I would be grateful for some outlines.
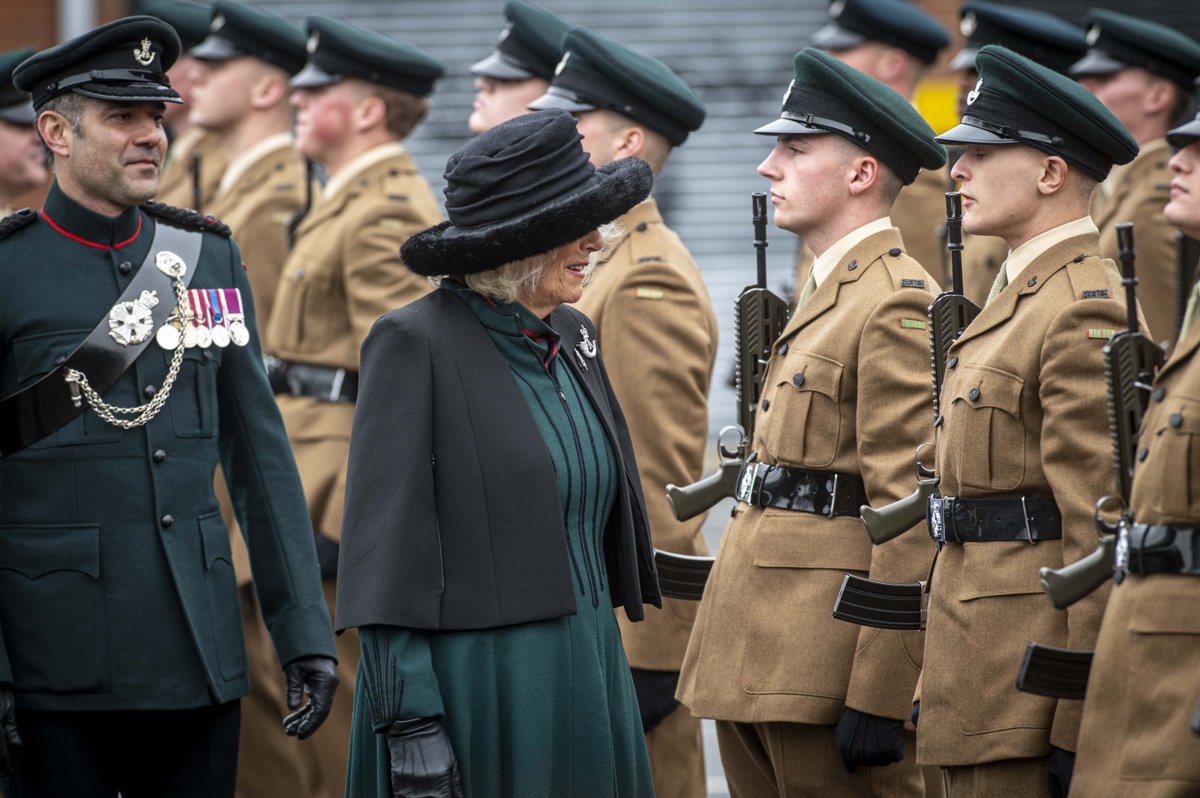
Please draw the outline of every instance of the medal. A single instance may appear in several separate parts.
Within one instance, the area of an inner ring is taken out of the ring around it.
[[[196,335],[197,345],[202,348],[208,348],[212,343],[212,337],[210,329],[203,324],[196,327]]]
[[[185,348],[194,348],[198,345],[198,340],[196,332],[197,328],[194,321],[192,323],[185,326],[182,331],[182,337]]]
[[[160,347],[165,350],[172,351],[178,347],[182,338],[180,331],[173,323],[168,322],[160,327],[156,335],[156,341]]]
[[[223,302],[227,311],[229,323],[229,332],[232,343],[240,347],[248,344],[250,340],[250,335],[244,320],[239,289],[222,289]]]
[[[212,327],[212,340],[215,345],[221,348],[227,347],[231,340],[227,325],[228,321],[228,312],[224,302],[224,291],[219,289],[209,289],[208,295],[209,305],[211,309],[213,322]]]
[[[108,316],[109,334],[115,341],[123,346],[138,345],[150,339],[153,329],[152,309],[159,303],[155,291],[143,290],[137,299],[118,303],[110,311]]]

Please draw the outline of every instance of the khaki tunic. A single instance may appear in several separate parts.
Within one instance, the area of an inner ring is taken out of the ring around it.
[[[1111,448],[1108,436],[1102,349],[1107,340],[1097,330],[1122,330],[1126,312],[1115,264],[1099,257],[1097,235],[1087,234],[1067,238],[1038,257],[982,311],[949,352],[958,365],[948,368],[941,401],[945,420],[938,440],[937,465],[942,495],[969,497],[1053,495],[1062,515],[1062,541],[946,544],[932,572],[917,754],[920,763],[948,766],[1047,756],[1052,745],[1074,751],[1082,703],[1017,692],[1014,681],[1027,641],[1082,650],[1093,648],[1108,590],[1099,590],[1064,612],[1053,609],[1040,588],[1039,567],[1058,568],[1095,550],[1097,535],[1092,517],[1096,499],[1113,491]],[[1084,298],[1084,292],[1107,291],[1107,298]]]
[[[215,197],[206,211],[229,226],[239,244],[251,284],[260,327],[267,328],[281,271],[288,252],[287,225],[294,213],[303,207],[306,200],[306,165],[290,141],[265,154],[241,174],[234,184]]]
[[[209,207],[216,194],[228,161],[216,134],[197,128],[193,128],[172,142],[161,176],[156,201],[164,204],[193,209],[206,213],[211,212]],[[192,166],[193,156],[200,156],[201,185],[200,190],[201,208],[193,208],[195,195],[192,177]]]
[[[1162,211],[1170,198],[1170,183],[1173,176],[1168,164],[1172,151],[1164,138],[1144,145],[1135,160],[1124,167],[1116,167],[1107,182],[1113,185],[1099,188],[1093,194],[1092,218],[1100,229],[1101,256],[1117,261],[1118,255],[1116,224],[1132,221],[1135,242],[1138,300],[1144,311],[1153,341],[1173,344],[1176,337],[1176,297],[1177,291],[1175,229],[1167,223]]]
[[[280,277],[271,318],[266,328],[264,350],[282,360],[358,371],[360,345],[379,315],[424,296],[433,286],[403,266],[398,249],[409,236],[437,222],[441,214],[428,184],[418,172],[409,154],[398,145],[382,145],[396,150],[390,156],[369,164],[332,195],[323,198],[297,228],[292,249]],[[279,396],[279,405],[296,454],[315,530],[334,541],[340,540],[346,462],[354,405],[327,402],[308,397]]]
[[[739,504],[723,538],[685,657],[678,697],[698,716],[748,723],[771,721],[833,725],[846,707],[894,719],[908,718],[922,659],[922,633],[870,629],[833,619],[830,613],[846,572],[891,581],[911,581],[924,577],[933,555],[933,545],[921,529],[874,548],[858,518],[826,516]],[[890,228],[871,235],[853,247],[790,322],[776,343],[764,383],[762,403],[752,445],[762,463],[862,475],[870,503],[876,507],[910,494],[914,486],[913,457],[916,447],[929,438],[931,416],[927,330],[901,322],[905,319],[922,321],[939,286],[916,261],[903,254],[899,230]]]
[[[963,273],[964,295],[978,306],[982,308],[986,303],[992,286],[1009,253],[1009,247],[1002,238],[991,236],[978,236],[963,234]],[[950,285],[948,276],[946,286]]]
[[[937,170],[923,169],[913,183],[902,188],[891,210],[890,218],[905,242],[905,251],[932,275],[937,275],[942,285],[949,286],[949,263],[945,246],[945,225],[946,217],[945,194],[952,184],[947,166]],[[812,253],[803,242],[797,255],[795,298],[798,298],[807,280],[813,259]]]
[[[708,553],[701,529],[705,515],[683,522],[675,520],[665,496],[665,484],[689,484],[701,478],[708,431],[708,397],[717,346],[717,322],[713,306],[698,267],[678,236],[665,225],[653,199],[646,199],[618,220],[624,232],[576,306],[596,324],[599,345],[615,392],[630,429],[655,547],[691,555]],[[706,794],[699,721],[681,708],[646,735],[656,794],[662,797]],[[617,610],[626,655],[631,667],[659,671],[679,671],[696,612],[697,602],[665,599],[661,611],[648,606],[644,622],[629,623],[622,609]]]
[[[1200,577],[1173,575],[1129,576],[1113,589],[1100,631],[1084,710],[1072,794],[1160,798],[1194,796],[1200,792],[1200,741],[1187,731],[1200,694]],[[1149,453],[1136,467],[1130,506],[1138,523],[1200,526],[1200,323],[1180,343],[1154,383],[1164,398],[1150,403],[1139,444]]]

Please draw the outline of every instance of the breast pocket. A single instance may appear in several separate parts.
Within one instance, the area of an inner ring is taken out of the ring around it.
[[[1200,517],[1200,401],[1186,397],[1168,397],[1169,404],[1154,416],[1155,422],[1149,439],[1147,459],[1139,468],[1139,488],[1148,489],[1154,510],[1164,519],[1183,521]]]
[[[217,431],[217,371],[219,364],[219,354],[204,348],[194,348],[185,350],[178,375],[166,404],[171,416],[173,428],[177,436],[184,438],[210,438],[215,436]],[[168,359],[171,353],[163,353]]]
[[[100,530],[98,526],[14,525],[0,527],[0,622],[18,693],[95,693],[109,690],[111,678],[104,594],[100,570]]]
[[[964,370],[951,385],[950,406],[947,428],[951,435],[951,447],[957,459],[955,471],[960,485],[994,491],[1012,490],[1020,485],[1024,479],[1026,442],[1021,405],[1024,380],[1016,375],[990,367],[959,367]]]
[[[843,371],[843,365],[834,360],[807,353],[800,353],[782,361],[779,368],[772,368],[772,384],[764,393],[768,408],[761,412],[760,423],[764,424],[764,442],[779,462],[822,468],[832,463],[838,449],[841,429],[840,396]]]

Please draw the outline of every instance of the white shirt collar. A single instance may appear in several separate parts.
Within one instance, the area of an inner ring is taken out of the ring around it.
[[[223,174],[219,184],[218,196],[223,196],[261,159],[279,149],[290,148],[295,144],[291,133],[285,131],[267,137],[248,149],[230,163]]]
[[[1087,234],[1099,234],[1098,228],[1089,215],[1041,233],[1010,252],[1005,263],[1005,268],[1008,282],[1012,283],[1030,263],[1052,247],[1072,237]]]
[[[815,260],[812,269],[818,288],[854,246],[871,235],[894,227],[889,216],[885,216],[865,224],[845,235],[819,256]]]

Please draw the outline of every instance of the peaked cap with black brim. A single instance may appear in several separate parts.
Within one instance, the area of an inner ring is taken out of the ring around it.
[[[34,54],[34,50],[30,48],[24,48],[0,54],[0,120],[19,126],[33,126],[37,119],[29,94],[17,88],[12,81],[12,75],[15,68],[21,63]]]
[[[935,132],[910,103],[894,90],[822,51],[809,47],[794,57],[794,77],[785,95],[779,119],[758,128],[753,132],[760,135],[789,136],[832,134],[841,136],[885,163],[907,185],[916,179],[922,169],[940,169],[947,161],[945,149],[934,140]]]
[[[1140,149],[1128,131],[1102,103],[1075,81],[1003,47],[988,45],[981,49],[976,60],[980,79],[968,96],[966,110],[957,126],[936,138],[944,144],[989,145],[1024,144],[1046,153],[1059,156],[1097,180],[1104,180],[1114,164],[1129,163]]]
[[[582,147],[574,116],[555,108],[516,117],[478,136],[449,158],[444,174],[448,220],[410,237],[401,248],[401,258],[411,271],[425,276],[470,274],[490,270],[511,262],[541,254],[575,241],[618,217],[649,196],[654,178],[648,165],[638,158],[626,158],[595,169]]]

